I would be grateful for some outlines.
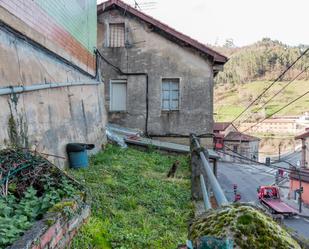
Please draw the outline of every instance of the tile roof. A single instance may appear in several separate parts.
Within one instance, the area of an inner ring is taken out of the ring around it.
[[[165,24],[146,14],[136,9],[120,0],[110,0],[97,5],[97,11],[98,15],[102,13],[115,7],[121,8],[126,12],[131,14],[139,18],[145,22],[151,24],[159,30],[164,32],[170,35],[180,41],[194,48],[200,52],[207,55],[212,57],[215,63],[222,64],[226,63],[229,59],[227,57],[217,52],[211,48],[184,34],[172,28]]]
[[[224,138],[225,141],[241,141],[248,142],[261,140],[259,138],[246,134],[240,132],[236,132],[232,131],[228,133]]]
[[[216,131],[224,131],[233,123],[229,122],[216,122],[215,121],[213,130]]]
[[[309,137],[309,131],[306,131],[306,132],[302,134],[295,137],[295,139],[301,139]]]
[[[290,175],[290,178],[295,180],[299,180],[299,176],[301,177],[301,181],[304,182],[305,182],[309,183],[309,169],[307,168],[300,168],[299,171],[301,172],[296,171],[295,168],[292,168],[289,177]],[[299,174],[300,172],[300,176]]]

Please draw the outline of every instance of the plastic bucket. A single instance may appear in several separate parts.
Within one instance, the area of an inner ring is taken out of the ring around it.
[[[90,150],[94,148],[94,146],[93,144],[73,143],[69,143],[66,148],[69,160],[69,164],[70,168],[84,168],[89,166],[88,156],[87,154],[87,150]]]

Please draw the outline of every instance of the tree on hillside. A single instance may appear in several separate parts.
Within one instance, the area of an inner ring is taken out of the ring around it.
[[[297,57],[309,46],[301,45],[294,47],[288,46],[278,41],[267,38],[263,38],[262,40],[252,45],[240,48],[236,48],[231,38],[227,40],[223,47],[216,47],[216,49],[223,53],[230,55],[230,59],[224,67],[224,71],[219,73],[216,78],[216,83],[228,83],[232,84],[249,82],[259,80],[274,80],[283,71],[297,59]],[[309,55],[302,58],[285,76],[282,80],[290,80],[302,71],[305,67],[309,65]],[[309,79],[309,72],[301,74],[298,79]]]

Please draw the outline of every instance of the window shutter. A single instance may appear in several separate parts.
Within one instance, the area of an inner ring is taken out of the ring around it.
[[[112,81],[111,84],[111,111],[124,111],[126,110],[127,94],[127,85],[125,81]]]
[[[109,46],[112,47],[124,47],[125,45],[125,27],[124,23],[116,23],[114,24],[110,24],[109,27]]]

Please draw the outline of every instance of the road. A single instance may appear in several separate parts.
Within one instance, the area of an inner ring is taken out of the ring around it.
[[[297,166],[297,163],[300,162],[301,158],[301,151],[298,151],[294,152],[285,156],[281,157],[282,162],[276,163],[274,165],[282,167],[289,168],[291,166],[290,164]]]
[[[221,186],[224,190],[229,201],[233,201],[234,199],[233,185],[237,183],[238,191],[241,195],[242,201],[247,202],[256,202],[257,198],[257,188],[261,185],[268,185],[274,183],[275,177],[275,170],[264,166],[257,166],[241,164],[220,162],[218,166],[218,176],[219,182]]]
[[[293,229],[296,232],[303,237],[308,239],[309,237],[309,220],[304,218],[299,217],[295,217],[293,218],[287,219],[286,218],[284,222],[286,226]]]
[[[218,167],[218,178],[219,182],[225,193],[228,200],[232,202],[234,199],[233,185],[237,183],[238,191],[241,195],[241,201],[248,202],[252,202],[258,204],[257,195],[257,188],[262,185],[270,185],[274,183],[275,179],[276,169],[261,165],[250,165],[234,163],[219,162]],[[309,222],[307,219],[300,217],[295,217],[293,218],[285,219],[284,221],[285,225],[294,230],[300,235],[306,238],[309,238]],[[290,160],[294,160],[297,156],[294,157]]]

